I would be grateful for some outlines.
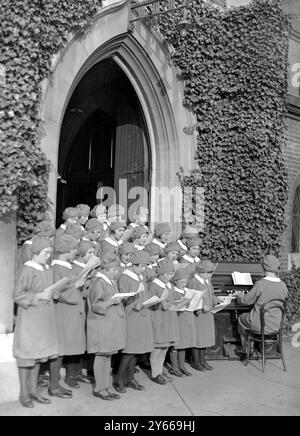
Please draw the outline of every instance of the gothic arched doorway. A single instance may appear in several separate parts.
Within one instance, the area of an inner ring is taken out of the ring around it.
[[[106,59],[93,66],[79,82],[72,95],[64,115],[60,137],[58,163],[58,171],[62,178],[58,180],[57,193],[57,224],[60,223],[63,209],[69,206],[74,206],[79,203],[85,203],[92,207],[97,203],[96,194],[100,186],[107,186],[115,189],[117,196],[116,200],[119,201],[119,179],[127,180],[127,192],[134,186],[145,187],[149,192],[150,182],[151,160],[148,135],[143,113],[137,96],[129,80],[120,67],[111,59]]]

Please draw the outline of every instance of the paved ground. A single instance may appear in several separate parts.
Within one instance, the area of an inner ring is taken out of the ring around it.
[[[288,372],[284,374],[280,360],[268,360],[266,374],[261,373],[261,366],[259,361],[251,361],[248,367],[244,367],[239,361],[213,361],[214,371],[202,373],[192,370],[194,377],[174,378],[172,382],[164,386],[160,386],[151,382],[143,372],[138,373],[136,377],[146,388],[146,392],[137,392],[130,389],[124,394],[120,400],[109,402],[94,398],[91,394],[91,385],[84,385],[78,390],[74,390],[74,398],[70,400],[53,399],[50,406],[38,405],[33,409],[25,409],[17,401],[0,405],[0,416],[18,416],[75,415],[128,416],[132,415],[137,416],[232,416],[263,415],[276,416],[280,415],[291,416],[300,416],[300,348],[294,348],[286,342],[285,351],[288,368]]]

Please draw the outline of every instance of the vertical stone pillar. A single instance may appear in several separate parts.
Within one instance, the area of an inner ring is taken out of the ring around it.
[[[17,247],[16,240],[16,221],[14,216],[11,216],[6,219],[0,218],[0,297],[0,334],[4,333],[8,333],[12,331],[13,323],[13,292],[15,276],[15,268]]]

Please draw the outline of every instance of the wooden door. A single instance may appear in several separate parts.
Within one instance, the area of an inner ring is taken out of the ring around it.
[[[115,142],[115,173],[114,182],[118,200],[123,207],[128,207],[138,199],[128,199],[128,193],[134,194],[131,188],[142,187],[146,189],[145,198],[141,199],[149,209],[150,175],[150,161],[148,141],[146,126],[138,102],[132,103],[125,99],[120,102],[117,112],[117,122]],[[128,200],[127,205],[122,204],[125,195]],[[119,180],[123,180],[121,184]]]

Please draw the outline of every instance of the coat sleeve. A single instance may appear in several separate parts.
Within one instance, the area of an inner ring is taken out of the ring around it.
[[[118,284],[119,292],[122,293],[134,292],[136,289],[133,288],[131,280],[125,275],[123,273],[118,280]],[[123,303],[124,307],[128,307],[134,308],[138,302],[138,298],[134,296],[123,300]]]
[[[92,311],[97,314],[102,315],[106,315],[107,309],[111,306],[110,302],[110,298],[107,298],[107,292],[105,288],[105,283],[101,280],[97,280],[97,281],[94,286],[90,289],[89,298]]]
[[[252,288],[247,294],[241,293],[237,295],[237,302],[241,304],[249,305],[253,305],[257,300],[261,293],[261,288],[259,282],[256,282]]]
[[[71,284],[64,289],[60,292],[58,301],[65,304],[76,305],[80,303],[80,296],[79,292],[75,286]],[[58,267],[54,267],[54,277],[55,283],[65,277],[69,278],[64,272],[62,268]]]
[[[38,293],[34,292],[32,288],[34,279],[34,275],[28,268],[23,269],[17,282],[16,287],[14,291],[14,300],[16,304],[26,309],[30,306],[37,306],[39,300],[38,297]]]

